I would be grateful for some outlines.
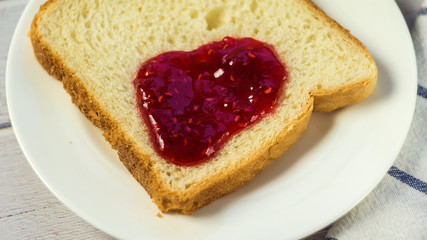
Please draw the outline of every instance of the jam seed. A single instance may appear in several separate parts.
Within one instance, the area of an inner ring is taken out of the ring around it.
[[[207,151],[207,148],[201,151],[202,156],[203,155],[206,155]]]
[[[253,118],[250,119],[250,122],[253,122],[257,120],[259,118],[257,117],[259,116],[255,115],[251,117]]]
[[[190,166],[206,161],[221,148],[223,144],[242,129],[261,119],[275,107],[271,103],[278,105],[280,91],[286,71],[271,49],[265,44],[256,40],[247,38],[241,39],[225,38],[224,42],[217,42],[203,46],[190,52],[177,51],[163,54],[157,57],[158,61],[154,63],[150,60],[143,65],[133,83],[136,90],[138,107],[143,116],[148,128],[157,152],[168,161],[179,166]],[[164,118],[156,122],[149,118],[155,113]],[[249,79],[244,78],[249,75]]]
[[[163,98],[163,96],[159,96],[158,98],[158,102],[161,103]]]

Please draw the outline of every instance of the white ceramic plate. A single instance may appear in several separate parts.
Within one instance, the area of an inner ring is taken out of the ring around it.
[[[127,239],[289,239],[303,237],[329,224],[344,214],[369,193],[385,174],[399,152],[408,130],[414,110],[416,91],[416,65],[411,38],[403,18],[394,0],[317,0],[317,4],[356,36],[368,47],[377,63],[379,70],[378,86],[372,96],[362,103],[328,114],[314,114],[307,130],[296,144],[277,161],[238,191],[218,200],[198,211],[192,216],[166,215],[162,218],[156,217],[158,211],[145,192],[121,164],[116,154],[103,139],[100,130],[92,126],[75,107],[59,82],[48,76],[35,59],[27,33],[32,19],[43,0],[34,0],[29,3],[18,25],[11,45],[7,67],[6,86],[10,114],[17,137],[28,160],[39,176],[52,192],[71,209],[94,226],[116,237]]]

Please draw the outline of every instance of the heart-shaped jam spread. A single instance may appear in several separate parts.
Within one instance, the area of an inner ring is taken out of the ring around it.
[[[164,158],[177,165],[186,166],[194,165],[205,161],[213,156],[230,137],[249,125],[258,121],[267,114],[273,111],[282,91],[282,87],[288,76],[285,67],[278,58],[272,46],[251,38],[236,38],[226,37],[222,41],[210,43],[190,52],[177,51],[167,52],[148,60],[142,64],[134,81],[138,107],[149,130],[156,151]]]

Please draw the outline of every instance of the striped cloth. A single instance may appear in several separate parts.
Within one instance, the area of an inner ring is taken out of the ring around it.
[[[427,239],[427,63],[427,0],[418,2],[418,7],[416,16],[411,18],[409,9],[415,5],[415,0],[399,0],[398,3],[406,17],[410,26],[418,63],[418,87],[415,113],[409,134],[403,147],[393,166],[389,169],[388,173],[374,191],[369,194],[361,203],[346,215],[333,224],[327,235],[326,240],[380,239],[388,240],[401,239],[410,240]]]

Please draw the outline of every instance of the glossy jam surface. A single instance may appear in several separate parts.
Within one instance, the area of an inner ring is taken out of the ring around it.
[[[191,166],[205,161],[212,157],[231,136],[249,125],[258,121],[267,114],[272,112],[280,96],[287,74],[285,67],[278,58],[273,48],[269,45],[251,38],[244,38],[238,39],[226,37],[222,41],[210,43],[190,52],[176,51],[163,53],[143,63],[134,82],[137,98],[138,107],[149,129],[153,144],[157,152],[172,163],[183,166]]]

